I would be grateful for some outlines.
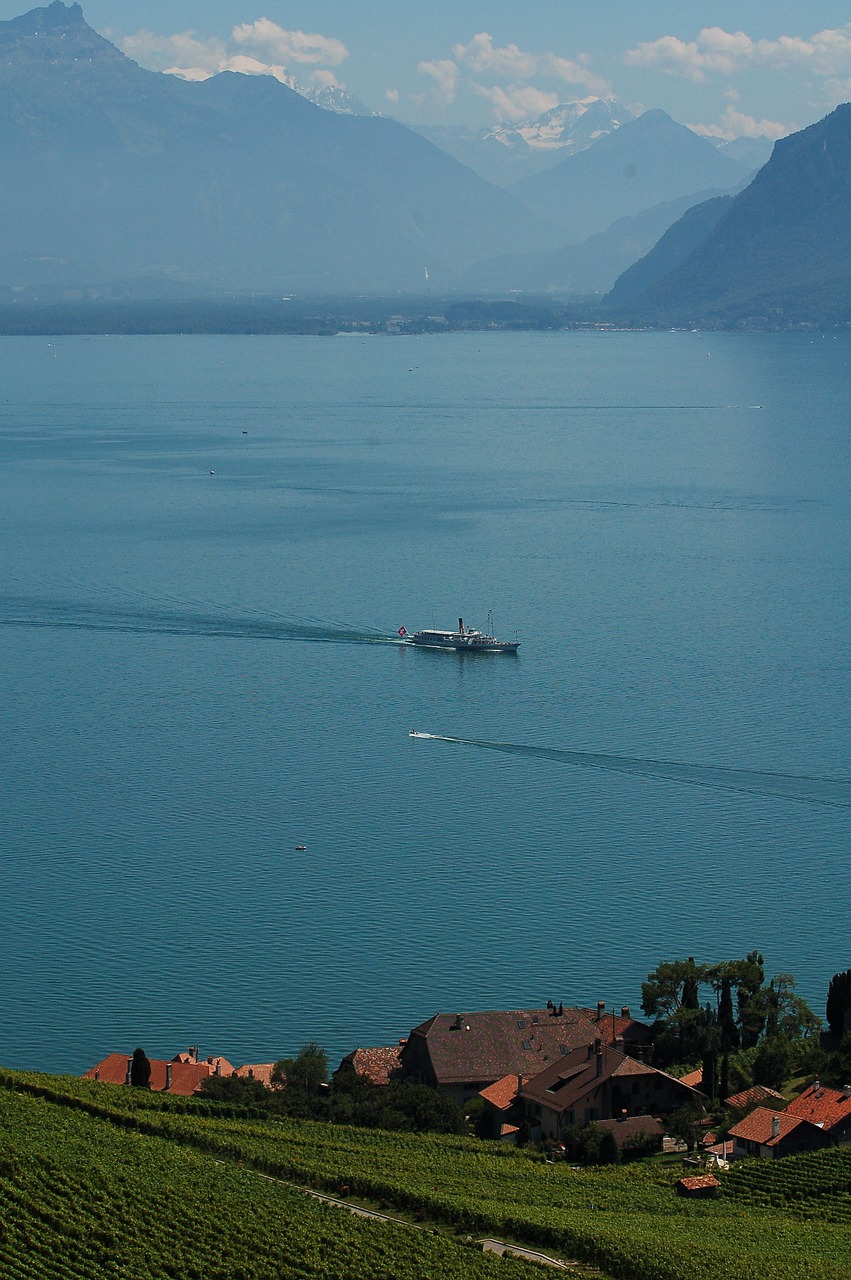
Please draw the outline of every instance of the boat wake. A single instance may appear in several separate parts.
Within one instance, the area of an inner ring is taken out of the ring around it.
[[[548,748],[417,732],[413,736],[531,759],[544,760],[579,768],[601,770],[630,775],[645,779],[773,798],[815,805],[845,808],[851,807],[851,779],[787,774],[776,772],[742,769],[556,748]]]
[[[175,602],[175,607],[83,603],[66,600],[3,596],[0,600],[0,626],[41,629],[52,628],[144,635],[207,637],[335,644],[401,644],[398,637],[318,619],[295,619],[216,606]]]

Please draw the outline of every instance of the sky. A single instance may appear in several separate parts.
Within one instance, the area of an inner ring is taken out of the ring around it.
[[[720,137],[761,136],[775,138],[809,125],[851,97],[851,5],[848,0],[737,0],[609,0],[604,4],[559,0],[538,0],[527,6],[516,0],[81,0],[86,21],[144,67],[200,78],[224,69],[289,76],[306,85],[341,85],[371,108],[410,123],[481,128],[497,122],[529,120],[561,102],[592,96],[611,96],[635,111],[659,107],[699,132]],[[33,7],[24,0],[0,0],[0,20],[10,19]]]

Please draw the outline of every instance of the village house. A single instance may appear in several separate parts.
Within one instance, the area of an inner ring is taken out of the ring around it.
[[[757,1107],[741,1121],[729,1130],[728,1139],[733,1140],[733,1157],[750,1156],[773,1159],[801,1152],[812,1151],[835,1145],[834,1140],[817,1125],[801,1117],[763,1107]]]
[[[234,1076],[254,1079],[269,1087],[274,1063],[248,1064],[235,1068],[225,1057],[209,1056],[203,1060],[199,1059],[197,1049],[193,1047],[184,1053],[179,1053],[169,1060],[149,1059],[151,1070],[149,1086],[152,1091],[165,1092],[182,1096],[192,1096],[200,1091],[203,1081],[211,1076],[227,1077]],[[84,1073],[83,1078],[113,1084],[130,1085],[132,1054],[112,1053]]]
[[[461,1105],[507,1075],[531,1077],[576,1049],[593,1045],[597,1039],[631,1053],[639,1054],[650,1044],[649,1029],[631,1018],[628,1006],[619,1015],[607,1012],[604,1001],[599,1003],[596,1010],[564,1007],[551,1002],[543,1009],[475,1012],[464,1014],[437,1014],[413,1029],[399,1052],[405,1078],[441,1089]]]
[[[813,1084],[805,1090],[786,1107],[785,1114],[805,1119],[818,1127],[837,1141],[843,1141],[851,1137],[851,1084],[839,1089],[828,1087],[815,1080]]]
[[[573,1050],[529,1080],[517,1093],[534,1137],[559,1141],[565,1130],[571,1126],[638,1115],[665,1115],[692,1101],[704,1101],[698,1091],[666,1073],[628,1056],[598,1040],[591,1044]]]

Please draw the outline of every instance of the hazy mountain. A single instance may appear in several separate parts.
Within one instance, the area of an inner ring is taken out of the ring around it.
[[[716,143],[718,150],[727,157],[745,165],[754,172],[763,166],[769,159],[774,145],[773,141],[766,137],[742,137],[729,141]]]
[[[340,114],[369,116],[375,114],[359,99],[340,86],[330,85],[305,85],[289,74],[274,77],[306,99],[323,108]],[[197,81],[198,76],[194,74],[185,74],[179,70],[171,70],[168,74],[182,80]]]
[[[566,158],[553,167],[510,188],[530,207],[559,227],[563,243],[578,243],[612,224],[618,218],[630,216],[697,191],[712,189],[726,190],[738,184],[753,167],[730,156],[659,110],[652,110],[622,126],[584,151]]]
[[[416,131],[491,183],[507,187],[530,175],[550,168],[565,157],[586,149],[599,139],[636,117],[627,108],[613,100],[593,97],[558,105],[532,120],[519,124],[502,124],[474,131],[462,128],[415,126]]]
[[[728,323],[758,319],[773,323],[807,320],[851,320],[851,104],[844,104],[818,123],[775,143],[771,158],[750,185],[732,201],[701,241],[671,272],[628,304],[634,312],[675,322],[701,321]],[[614,301],[623,287],[620,281],[614,292]]]
[[[617,278],[606,301],[616,306],[634,299],[656,284],[687,260],[690,255],[705,239],[732,203],[733,197],[724,194],[689,207],[682,217],[670,226],[645,256],[635,261]]]
[[[673,224],[678,227],[686,220],[681,216],[696,203],[701,207],[710,196],[719,196],[718,192],[702,192],[658,205],[637,215],[615,221],[611,226],[580,244],[536,253],[514,254],[477,262],[465,275],[463,283],[467,288],[491,292],[507,292],[587,294],[605,293],[630,276],[629,267],[649,251],[664,242],[667,229]]]
[[[87,26],[78,6],[57,2],[0,25],[0,152],[5,180],[0,189],[0,283],[20,289],[46,284],[82,288],[108,281],[161,277],[192,288],[373,291],[423,287],[427,271],[434,286],[447,286],[482,253],[504,253],[518,243],[542,246],[548,241],[535,220],[508,194],[494,188],[410,130],[391,119],[338,114],[318,108],[273,78],[224,73],[195,84],[140,68]]]

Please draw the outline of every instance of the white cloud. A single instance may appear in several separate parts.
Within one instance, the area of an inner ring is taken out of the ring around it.
[[[851,77],[845,79],[835,78],[829,78],[823,83],[824,103],[833,107],[851,100]]]
[[[500,86],[487,87],[480,85],[474,85],[475,91],[492,103],[496,120],[518,122],[531,119],[557,106],[559,102],[559,94],[542,91],[532,86],[515,84],[504,88]]]
[[[418,65],[418,71],[434,80],[435,92],[440,99],[446,103],[450,103],[454,100],[457,88],[459,69],[456,63],[449,59],[429,61],[421,61]]]
[[[522,52],[514,43],[499,48],[494,46],[492,37],[486,31],[475,35],[468,45],[458,44],[454,47],[455,56],[476,72],[502,75],[514,78],[525,79],[535,74],[537,60],[534,55]]]
[[[742,137],[756,138],[765,137],[774,140],[786,136],[798,126],[765,119],[759,120],[736,110],[734,106],[730,105],[725,108],[721,123],[717,125],[689,125],[695,132],[703,136],[722,138],[729,141]]]
[[[325,69],[318,69],[310,73],[309,79],[314,83],[324,88],[341,89],[344,87],[332,71]]]
[[[222,41],[214,39],[198,39],[195,32],[191,30],[169,36],[159,36],[150,31],[144,29],[120,41],[120,47],[126,55],[148,67],[164,70],[171,64],[190,64],[193,69],[211,74],[220,69],[221,63],[227,56],[227,49]]]
[[[536,54],[522,50],[516,45],[495,46],[491,35],[485,31],[475,34],[467,45],[458,43],[454,48],[455,57],[474,73],[507,79],[510,83],[503,91],[514,95],[518,85],[531,80],[557,80],[584,88],[588,93],[605,94],[611,92],[610,85],[591,70],[587,55],[581,54],[574,60],[549,52]],[[484,91],[479,84],[475,84],[476,91],[490,97],[491,90]]]
[[[728,76],[745,67],[764,67],[780,70],[792,67],[805,67],[817,76],[834,76],[851,69],[851,23],[844,27],[824,30],[808,37],[782,36],[775,40],[755,39],[740,31],[731,33],[719,27],[703,28],[694,41],[685,42],[674,36],[666,35],[655,41],[642,43],[625,53],[625,61],[631,65],[656,68],[668,73],[681,75],[696,81],[704,81],[713,73]]]
[[[232,38],[235,43],[255,51],[262,51],[284,64],[290,63],[339,65],[349,55],[346,46],[336,38],[294,30],[286,30],[267,18],[262,18],[254,22],[237,25],[232,32]]]
[[[400,95],[398,90],[393,88],[387,88],[385,91],[385,96],[386,100],[392,103],[398,103],[400,99]]]

